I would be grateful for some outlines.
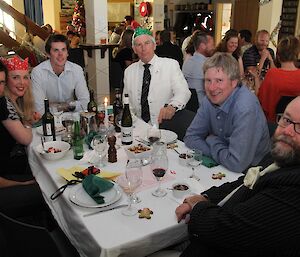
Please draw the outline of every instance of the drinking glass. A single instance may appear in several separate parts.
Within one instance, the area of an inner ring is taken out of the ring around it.
[[[143,173],[142,169],[143,163],[141,159],[129,159],[126,166],[127,171],[129,169],[136,169],[140,171],[141,172],[137,172],[137,176],[138,176],[140,180],[139,181],[139,186],[142,185],[143,179]],[[132,203],[136,204],[137,203],[141,202],[141,200],[135,192],[133,192],[132,197]]]
[[[202,161],[202,152],[199,150],[190,150],[192,151],[188,151],[187,154],[190,158],[187,158],[187,165],[191,167],[192,169],[192,175],[191,173],[190,178],[195,178],[198,182],[200,179],[195,173],[195,168],[201,165]]]
[[[161,132],[159,128],[155,125],[153,125],[153,126],[147,129],[147,135],[148,141],[149,141],[151,145],[160,140],[161,136]]]
[[[168,159],[166,153],[166,145],[162,142],[158,142],[155,144],[155,148],[151,160],[150,166],[153,174],[157,180],[158,182],[158,186],[156,190],[152,192],[152,196],[153,195],[157,197],[163,197],[168,193],[163,189],[161,187],[161,181],[166,172],[168,168]]]
[[[104,156],[106,156],[106,153],[108,149],[107,137],[105,133],[100,134],[95,135],[92,141],[91,147],[98,153],[100,159],[99,166],[100,167],[106,166],[105,165],[103,161],[102,161]]]
[[[66,128],[66,132],[65,133],[62,137],[62,140],[71,144],[72,145],[73,128],[74,120],[73,113],[64,113],[64,115],[62,117],[62,125]]]
[[[122,211],[122,214],[127,216],[131,216],[135,215],[138,211],[137,208],[133,207],[132,204],[132,199],[134,191],[141,185],[141,176],[140,178],[141,171],[141,167],[131,167],[127,165],[125,173],[117,178],[116,182],[123,190],[127,195],[128,197],[128,207]]]
[[[58,105],[54,105],[50,107],[50,110],[54,117],[55,122],[55,126],[57,127],[61,127],[62,125],[62,121],[61,117],[63,113],[62,107],[61,109]]]

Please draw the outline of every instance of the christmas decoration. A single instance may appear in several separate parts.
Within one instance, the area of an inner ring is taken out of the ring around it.
[[[84,1],[82,0],[75,0],[75,6],[73,15],[72,20],[72,25],[74,26],[75,30],[78,34],[84,38],[86,35],[86,29],[85,14]]]
[[[277,37],[281,27],[281,22],[282,24],[281,19],[273,30],[270,35],[270,40],[275,47],[277,47],[277,43],[275,39],[275,37]]]
[[[148,2],[142,2],[141,4],[140,2],[139,10],[140,14],[142,17],[149,16],[150,16],[152,8],[150,3]]]
[[[271,0],[259,0],[259,4],[262,5],[269,3]]]

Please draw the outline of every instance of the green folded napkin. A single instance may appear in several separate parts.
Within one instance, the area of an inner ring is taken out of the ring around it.
[[[101,204],[105,203],[104,197],[101,195],[100,194],[112,188],[114,185],[113,183],[107,180],[100,177],[96,176],[93,174],[91,174],[84,178],[82,182],[83,187],[88,194],[94,199],[96,203]]]
[[[203,155],[202,158],[202,165],[207,166],[205,167],[211,168],[219,165],[216,161],[211,158],[207,156]]]

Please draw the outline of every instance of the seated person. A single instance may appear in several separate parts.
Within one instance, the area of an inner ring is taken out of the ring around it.
[[[270,150],[270,142],[268,128],[266,120],[257,97],[244,86],[239,83],[240,76],[238,63],[232,55],[225,53],[215,53],[212,57],[208,58],[203,65],[206,96],[205,96],[197,113],[186,133],[184,140],[186,146],[192,149],[196,149],[201,150],[203,154],[211,157],[217,162],[233,172],[242,172],[251,165],[257,165]]]
[[[265,160],[262,166],[250,168],[245,176],[240,177],[237,181],[226,183],[219,187],[213,187],[199,195],[186,198],[183,203],[176,210],[178,221],[183,220],[189,212],[188,228],[190,237],[190,245],[181,253],[173,254],[172,256],[188,257],[209,256],[252,256],[298,256],[300,251],[299,239],[300,224],[298,221],[300,213],[300,202],[299,198],[300,190],[300,112],[300,97],[296,97],[287,107],[283,115],[279,118],[278,125],[272,141],[271,159]],[[162,253],[158,256],[169,256]]]
[[[32,70],[31,77],[36,111],[43,114],[44,112],[44,99],[47,98],[51,104],[54,103],[66,103],[65,109],[67,109],[67,102],[74,100],[74,93],[77,99],[75,111],[79,111],[86,110],[89,99],[89,93],[84,75],[83,70],[80,66],[67,60],[69,43],[67,38],[63,35],[59,34],[55,34],[50,36],[47,40],[45,49],[48,55],[49,59],[41,63]]]
[[[129,95],[130,106],[135,110],[137,116],[142,118],[145,122],[149,122],[151,119],[152,124],[157,123],[161,123],[163,119],[171,119],[174,115],[176,111],[184,108],[189,99],[191,94],[188,88],[188,85],[180,69],[178,62],[172,59],[159,57],[154,53],[156,45],[155,40],[149,30],[140,27],[135,30],[133,37],[133,50],[138,56],[140,60],[132,64],[125,70],[124,79],[124,89],[123,94],[128,93]]]
[[[31,93],[28,60],[23,61],[16,57],[6,60],[4,58],[0,64],[0,146],[0,157],[2,168],[0,174],[0,211],[11,217],[32,222],[32,216],[36,217],[42,213],[50,215],[48,208],[44,201],[38,185],[34,179],[29,166],[25,147],[31,143],[32,138],[31,123],[40,117],[33,113],[33,102]],[[2,97],[5,84],[7,84],[5,93],[6,97]],[[47,225],[40,223],[35,219],[33,224],[40,225]],[[3,64],[6,63],[7,67]]]
[[[300,50],[300,45],[299,41],[296,37],[292,36],[287,36],[289,37],[282,38],[279,43],[277,49],[277,58],[281,65],[281,68],[271,68],[267,73],[259,89],[258,94],[259,99],[268,121],[275,122],[276,118],[276,112],[275,114],[276,107],[279,101],[282,96],[296,96],[300,95],[300,70],[295,66]]]

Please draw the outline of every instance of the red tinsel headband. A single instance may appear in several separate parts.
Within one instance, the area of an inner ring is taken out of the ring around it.
[[[1,60],[6,67],[7,67],[8,71],[19,70],[27,70],[29,69],[28,58],[27,58],[24,60],[23,60],[17,56],[14,56],[14,57],[6,59],[7,58],[1,58]]]

